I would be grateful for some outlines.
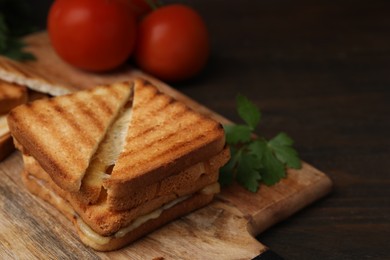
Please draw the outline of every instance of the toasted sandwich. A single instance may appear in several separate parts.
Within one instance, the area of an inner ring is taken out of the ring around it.
[[[215,194],[219,192],[218,171],[229,159],[230,153],[226,147],[223,129],[219,123],[190,109],[184,104],[161,92],[148,82],[139,79],[132,82],[119,83],[78,92],[48,100],[39,100],[16,108],[8,115],[8,122],[17,147],[23,152],[24,168],[23,179],[26,186],[32,193],[44,199],[57,208],[74,223],[82,241],[93,248],[104,251],[117,249],[152,231],[158,227],[180,216],[209,203]]]

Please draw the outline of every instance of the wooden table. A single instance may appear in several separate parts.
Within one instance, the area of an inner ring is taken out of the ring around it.
[[[186,94],[226,117],[238,122],[234,99],[238,91],[251,98],[263,110],[263,119],[259,134],[270,137],[282,130],[290,134],[296,141],[296,146],[303,159],[328,174],[334,180],[334,191],[329,196],[262,234],[259,239],[280,255],[288,259],[382,259],[390,257],[389,239],[390,235],[390,60],[390,2],[385,0],[359,1],[258,0],[222,1],[193,0],[184,2],[190,4],[202,14],[210,29],[212,41],[212,55],[207,67],[200,76],[190,81],[173,85]]]

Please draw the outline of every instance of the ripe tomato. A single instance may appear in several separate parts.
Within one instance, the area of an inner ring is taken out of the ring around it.
[[[148,14],[140,23],[135,54],[136,61],[140,68],[164,80],[171,81],[177,81],[187,79],[200,71],[206,63],[209,53],[209,39],[207,30],[205,24],[200,16],[192,9],[180,4],[174,4],[162,7]]]
[[[52,45],[60,57],[67,62],[79,68],[92,71],[103,71],[112,69],[120,65],[129,57],[133,50],[135,45],[136,31],[136,20],[130,8],[121,0],[56,0],[51,7],[48,18],[48,31]]]

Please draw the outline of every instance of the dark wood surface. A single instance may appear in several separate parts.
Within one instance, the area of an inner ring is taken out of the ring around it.
[[[296,146],[303,159],[328,174],[334,182],[334,190],[330,195],[259,236],[259,240],[287,259],[384,259],[390,257],[390,133],[390,2],[385,0],[359,1],[246,0],[240,1],[195,0],[180,2],[188,3],[200,12],[208,24],[212,39],[212,54],[207,67],[200,76],[190,81],[173,85],[186,94],[219,113],[234,121],[239,122],[235,109],[235,96],[239,91],[251,98],[263,110],[263,119],[258,134],[270,137],[282,130],[291,135],[296,141]]]

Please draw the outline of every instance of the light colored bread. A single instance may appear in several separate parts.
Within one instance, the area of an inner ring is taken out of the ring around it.
[[[23,104],[27,102],[27,89],[23,86],[11,83],[5,82],[7,81],[0,80],[0,114],[4,114],[8,113],[11,109],[21,104]]]
[[[91,90],[77,92],[67,95],[45,100],[40,100],[20,106],[12,110],[8,117],[8,123],[13,137],[26,149],[27,153],[31,154],[50,175],[53,180],[63,189],[74,192],[80,189],[82,179],[100,143],[105,136],[108,129],[131,97],[132,89],[132,83],[119,83],[108,86],[97,87]]]
[[[215,193],[204,192],[196,193],[190,197],[186,197],[171,207],[167,207],[158,213],[161,213],[135,227],[130,231],[118,236],[119,233],[115,235],[114,234],[103,237],[90,230],[93,228],[88,226],[73,209],[71,204],[65,199],[58,194],[48,185],[45,180],[40,179],[35,176],[30,174],[26,171],[23,172],[22,177],[23,182],[30,192],[46,201],[56,208],[70,220],[74,224],[82,242],[96,250],[105,251],[116,250],[153,231],[159,227],[175,219],[207,204],[213,199]],[[87,235],[91,233],[94,235]]]
[[[225,147],[225,136],[221,124],[192,110],[183,103],[175,100],[169,96],[158,91],[155,87],[145,80],[137,79],[135,83],[131,124],[128,131],[124,150],[119,156],[109,178],[105,178],[103,184],[107,191],[109,197],[123,197],[130,190],[139,190],[155,182],[177,173],[195,164],[206,160],[217,154]]]

